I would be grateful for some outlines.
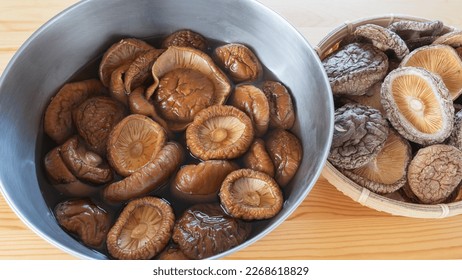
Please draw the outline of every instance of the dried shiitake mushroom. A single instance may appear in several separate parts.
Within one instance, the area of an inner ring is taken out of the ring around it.
[[[448,144],[454,146],[459,149],[462,150],[462,110],[460,110],[455,114],[454,127],[448,139]]]
[[[101,184],[110,182],[113,178],[113,172],[107,163],[97,154],[87,149],[76,135],[65,142],[60,149],[61,156],[68,169],[79,179],[95,184]]]
[[[193,48],[179,47],[171,46],[163,54],[158,57],[152,68],[152,73],[154,80],[154,84],[147,89],[146,94],[147,100],[154,94],[154,101],[159,113],[168,121],[169,128],[173,131],[181,131],[185,129],[193,119],[196,114],[210,105],[223,104],[226,100],[231,90],[231,86],[229,81],[225,74],[216,66],[211,58],[206,54]]]
[[[441,34],[444,28],[443,22],[438,20],[430,21],[420,21],[406,20],[402,20],[393,23],[388,26],[388,29],[397,34],[405,40],[417,38],[427,36],[437,36]]]
[[[107,235],[107,248],[111,256],[120,259],[129,259],[133,260],[144,259],[150,259],[162,251],[169,241],[171,237],[175,219],[173,210],[169,203],[162,199],[148,196],[130,201],[124,208]]]
[[[188,203],[205,203],[218,201],[218,192],[222,183],[228,174],[233,171],[238,169],[237,165],[229,161],[221,160],[210,160],[201,162],[198,164],[192,164],[181,167],[170,186],[171,193],[177,198]]]
[[[191,47],[205,52],[207,49],[207,40],[200,34],[196,32],[189,30],[179,30],[174,32],[164,39],[162,43],[162,48],[167,48],[171,46],[187,47]]]
[[[258,138],[253,142],[248,151],[243,157],[242,161],[245,168],[263,172],[267,174],[273,178],[275,174],[275,168],[272,160],[267,151],[265,147],[265,143],[262,139]]]
[[[110,202],[117,202],[126,201],[130,199],[143,196],[160,187],[167,182],[171,175],[176,171],[183,161],[184,153],[180,145],[174,142],[167,142],[153,159],[124,179],[109,185],[103,190],[103,197]]]
[[[112,72],[119,67],[127,63],[131,62],[141,54],[153,48],[152,46],[141,40],[133,38],[125,38],[114,44],[105,52],[99,66],[99,75],[100,79],[104,86],[109,87],[110,82],[111,78]]]
[[[229,104],[239,109],[247,114],[253,122],[256,136],[261,136],[265,134],[268,128],[270,119],[270,109],[268,100],[266,96],[260,89],[253,85],[249,84],[242,84],[236,86],[234,92],[230,98]]]
[[[440,203],[447,199],[452,192],[458,187],[462,179],[462,151],[450,145],[437,144],[420,149],[411,161],[408,171],[408,182],[411,190],[423,203],[432,204]]]
[[[227,212],[233,217],[248,220],[258,220],[272,218],[282,209],[284,199],[281,189],[274,179],[265,173],[249,169],[240,169],[230,173],[223,182],[219,194],[221,204]]]
[[[224,212],[219,204],[199,204],[193,206],[186,210],[176,222],[174,228],[172,239],[176,242],[183,253],[190,259],[203,259],[226,251],[240,244],[245,241],[249,234],[251,229],[249,224],[238,219],[231,217]]]
[[[139,55],[129,66],[125,73],[124,78],[124,88],[127,93],[131,93],[135,89],[148,82],[151,77],[151,72],[152,66],[156,60],[165,50],[163,49],[153,49]]]
[[[244,82],[248,82],[256,80],[262,73],[262,67],[260,62],[255,54],[246,46],[241,44],[235,43],[231,43],[219,47],[215,49],[214,53],[221,66],[225,68],[227,72],[233,81],[237,83]]]
[[[356,169],[348,170],[342,170],[343,173],[358,184],[376,193],[384,194],[387,193],[391,193],[402,187],[407,182],[407,169],[412,156],[411,151],[411,147],[408,141],[400,136],[398,133],[391,129],[390,130],[388,137],[383,147],[376,157],[364,166]]]
[[[371,40],[372,44],[379,49],[383,51],[392,50],[395,54],[398,59],[401,59],[409,53],[407,46],[403,39],[391,30],[381,26],[373,24],[366,24],[358,26],[355,30],[353,35],[362,36]]]
[[[433,36],[427,36],[425,37],[420,37],[406,40],[406,45],[407,45],[410,52],[414,50],[424,46],[430,45],[439,37]]]
[[[365,94],[361,95],[346,95],[343,97],[347,100],[346,103],[353,103],[351,102],[357,103],[371,107],[380,111],[381,114],[385,116],[386,114],[381,102],[381,90],[382,82],[378,82],[368,89]]]
[[[61,147],[59,146],[53,149],[47,153],[44,159],[44,165],[47,177],[52,185],[58,192],[68,196],[79,197],[84,197],[89,196],[97,192],[98,188],[85,184],[75,177],[69,169],[64,162],[60,152]]]
[[[422,68],[412,67],[401,67],[394,70],[388,74],[383,83],[381,92],[382,100],[382,104],[387,114],[387,117],[393,126],[402,136],[411,141],[423,145],[428,145],[442,142],[449,136],[453,127],[454,119],[454,109],[452,100],[446,87],[440,77]]]
[[[117,173],[126,177],[145,165],[153,159],[166,143],[167,139],[166,133],[160,125],[147,116],[136,114],[131,114],[119,122],[113,129],[108,137],[107,150],[107,156],[108,160]]]
[[[455,50],[451,47],[446,45],[429,45],[431,46],[426,46],[416,49],[403,59],[401,66],[422,67],[429,71],[437,74],[441,77],[449,92],[454,101],[462,92],[462,61]]]
[[[291,96],[288,90],[282,83],[274,81],[264,81],[262,85],[262,89],[268,100],[270,109],[270,121],[269,126],[273,128],[291,129],[293,127],[295,120],[295,112]]]
[[[92,247],[97,247],[101,246],[106,237],[110,227],[110,218],[106,211],[96,205],[88,199],[80,199],[76,200],[69,200],[59,203],[54,209],[55,216],[58,222],[63,228],[72,233],[77,235],[80,240],[85,244]]]
[[[339,94],[362,95],[370,87],[383,79],[387,72],[388,66],[388,59],[385,53],[370,44],[352,43],[341,48],[327,57],[322,62],[323,66],[326,71],[332,90],[334,94]]]
[[[434,44],[439,44],[448,45],[454,48],[457,48],[462,46],[462,30],[454,30],[456,31],[449,32],[443,35],[438,37],[433,43]]]
[[[120,103],[111,98],[103,96],[99,96],[97,97],[93,97],[88,99],[79,106],[73,113],[73,119],[79,135],[84,139],[89,149],[101,155],[106,155],[107,140],[112,129],[118,122],[124,118],[127,113],[124,106]]]
[[[83,102],[91,96],[94,96],[107,93],[107,89],[102,84],[99,80],[93,79],[65,84],[52,99],[45,112],[44,121],[44,131],[52,140],[59,144],[63,143],[71,136],[75,133],[75,127],[72,118],[72,111],[76,108]]]
[[[266,149],[275,167],[275,175],[274,177],[278,184],[282,187],[286,186],[295,175],[301,162],[303,151],[300,141],[294,134],[286,130],[276,129],[269,134],[266,140]]]
[[[205,109],[198,113],[191,124],[186,131],[186,143],[191,153],[195,156],[203,160],[216,159],[229,159],[236,158],[244,154],[252,143],[254,136],[254,132],[251,120],[246,114],[233,106],[221,105],[215,105]]]
[[[333,139],[328,159],[334,165],[341,168],[348,169],[358,168],[365,165],[373,159],[380,151],[383,147],[388,136],[389,126],[384,116],[377,110],[365,105],[349,103],[335,110],[334,121],[334,128]]]

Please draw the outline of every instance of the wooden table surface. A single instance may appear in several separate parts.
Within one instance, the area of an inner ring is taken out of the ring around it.
[[[396,217],[367,208],[346,197],[321,177],[308,196],[295,212],[281,225],[267,236],[241,251],[231,255],[226,259],[462,259],[462,216],[437,220]],[[409,1],[381,0],[261,0],[261,2],[279,13],[297,28],[313,46],[330,30],[342,23],[364,17],[390,13],[411,15],[434,19],[439,19],[450,25],[462,28],[462,0],[413,0]],[[4,70],[11,57],[24,41],[38,28],[53,16],[78,1],[74,0],[0,0],[0,74]],[[56,248],[30,230],[26,225],[22,223],[0,195],[0,259],[76,259]]]

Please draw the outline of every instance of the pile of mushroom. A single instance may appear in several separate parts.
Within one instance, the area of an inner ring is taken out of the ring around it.
[[[462,179],[461,122],[462,111],[454,112],[462,108],[459,96],[462,92],[462,40],[461,31],[445,27],[441,21],[414,21],[402,20],[385,27],[373,24],[360,25],[321,57],[331,85],[336,106],[333,142],[328,159],[336,168],[353,181],[361,186],[379,194],[406,202],[428,204],[448,203],[462,199],[460,188]]]
[[[266,80],[263,66],[253,51],[245,45],[231,43],[212,48],[202,35],[190,30],[178,30],[157,43],[158,48],[140,39],[126,38],[114,43],[104,54],[99,65],[99,78],[66,83],[52,99],[44,114],[44,131],[56,145],[44,156],[44,165],[49,183],[60,196],[59,205],[53,205],[58,222],[64,230],[86,245],[118,259],[200,259],[210,257],[230,249],[244,242],[252,233],[252,221],[272,218],[282,210],[284,198],[284,188],[294,177],[300,164],[303,150],[300,141],[290,130],[295,122],[294,106],[288,89],[279,81]]]

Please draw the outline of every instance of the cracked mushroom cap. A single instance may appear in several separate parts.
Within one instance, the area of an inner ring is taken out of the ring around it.
[[[132,260],[145,259],[150,259],[162,251],[169,241],[172,234],[175,218],[173,210],[169,203],[162,199],[148,196],[131,201],[126,205],[107,235],[107,248],[111,256],[120,259]]]
[[[76,135],[65,142],[60,149],[61,156],[64,162],[71,172],[78,178],[84,181],[90,182],[94,184],[103,184],[112,181],[113,177],[113,172],[107,163],[97,154],[87,149]]]
[[[198,50],[192,48],[171,46],[163,54],[158,57],[152,68],[152,73],[154,80],[153,85],[148,88],[146,92],[147,99],[150,99],[152,95],[156,106],[161,116],[166,119],[170,129],[173,131],[182,131],[188,126],[198,112],[212,105],[223,104],[229,96],[231,90],[231,86],[225,74],[219,69],[208,55]]]
[[[223,182],[219,194],[220,200],[223,207],[231,216],[246,220],[255,220],[268,219],[274,217],[282,209],[283,201],[283,195],[281,189],[274,179],[265,173],[248,169],[240,169],[229,174]]]
[[[63,143],[75,133],[75,126],[72,119],[72,111],[87,99],[92,96],[104,94],[108,91],[99,80],[93,79],[65,84],[52,99],[49,105],[47,106],[44,117],[44,132],[54,141],[59,144]]]
[[[131,62],[141,54],[153,48],[152,46],[141,40],[133,38],[124,38],[118,42],[113,44],[104,54],[99,66],[99,75],[100,79],[104,86],[109,87],[111,76],[114,70],[123,65]]]
[[[162,43],[162,48],[167,48],[171,46],[185,47],[189,47],[194,48],[200,50],[204,52],[206,51],[208,47],[207,40],[200,34],[191,30],[185,30],[179,30],[174,32],[165,38]]]
[[[370,87],[384,78],[387,73],[388,65],[388,58],[385,53],[372,45],[359,43],[351,43],[341,48],[322,60],[323,67],[326,71],[332,90],[334,94],[339,94],[362,95]]]
[[[411,147],[408,141],[402,137],[396,132],[390,128],[390,132],[384,146],[376,157],[364,166],[356,169],[348,170],[341,170],[345,175],[358,184],[376,193],[383,194],[391,193],[401,188],[407,181],[407,169],[412,157]]]
[[[247,84],[242,84],[235,87],[234,93],[230,97],[229,105],[234,106],[247,114],[253,122],[256,136],[261,136],[265,134],[268,129],[269,124],[270,120],[270,109],[268,100],[265,94],[258,88],[253,85]]]
[[[440,35],[443,31],[444,27],[444,23],[440,20],[428,21],[401,20],[393,23],[388,26],[389,30],[397,34],[402,38],[406,40],[416,38],[427,36],[436,36]]]
[[[194,156],[203,160],[216,159],[231,159],[236,158],[244,154],[250,146],[254,137],[254,130],[250,118],[243,112],[233,106],[221,105],[215,105],[203,110],[197,114],[193,121],[186,131],[186,144],[190,151]]]
[[[127,93],[131,93],[135,89],[145,84],[151,78],[151,72],[152,66],[156,60],[165,50],[163,49],[153,49],[139,55],[129,66],[125,73],[124,78],[124,88]]]
[[[412,52],[401,61],[401,67],[405,66],[420,67],[425,69],[440,76],[449,91],[451,97],[454,101],[462,92],[462,61],[458,54],[452,47],[445,45],[432,45],[426,46],[417,49]]]
[[[107,151],[108,160],[117,173],[123,176],[128,176],[151,161],[163,147],[167,141],[166,133],[162,127],[150,118],[139,114],[131,114],[118,123],[113,129],[108,138]]]
[[[448,144],[453,146],[461,150],[462,150],[462,110],[460,110],[455,114],[454,127],[448,139]]]
[[[262,73],[262,66],[256,55],[246,46],[242,44],[235,43],[231,43],[219,47],[215,49],[214,53],[221,66],[225,68],[227,72],[230,76],[233,81],[237,83],[244,82],[250,82],[256,80]]]
[[[387,117],[393,126],[402,136],[411,141],[423,145],[428,145],[442,142],[449,136],[453,127],[454,119],[454,109],[452,100],[446,87],[440,77],[422,68],[412,67],[399,67],[388,74],[382,85],[381,95],[382,97],[382,104],[387,114]]]
[[[432,204],[440,203],[447,199],[459,185],[462,179],[462,151],[452,146],[448,145],[437,144],[420,149],[410,163],[408,173],[408,180],[409,186],[412,191],[423,203]]]
[[[398,59],[401,59],[409,53],[409,49],[403,39],[391,30],[381,26],[373,24],[366,24],[359,26],[354,30],[354,35],[362,36],[371,40],[373,45],[379,49],[383,51],[392,50],[396,55]]]
[[[354,169],[365,165],[373,159],[382,149],[388,136],[389,130],[388,123],[383,115],[377,110],[365,105],[348,103],[336,110],[334,117],[334,128],[333,139],[328,159],[334,165],[340,168],[347,169]]]

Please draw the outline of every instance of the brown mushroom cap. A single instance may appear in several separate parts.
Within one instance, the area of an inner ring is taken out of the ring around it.
[[[162,260],[190,260],[181,250],[177,245],[171,244],[170,243],[157,257],[157,259]]]
[[[93,247],[99,247],[105,239],[110,227],[110,218],[106,211],[96,205],[88,199],[80,199],[78,200],[69,200],[61,202],[55,207],[54,212],[57,220],[60,225],[68,231],[77,235],[82,242],[87,245]]]
[[[179,30],[174,32],[165,38],[162,43],[162,48],[167,48],[171,46],[187,47],[191,47],[205,52],[207,49],[207,40],[200,34],[196,32],[189,30]]]
[[[172,206],[162,199],[154,197],[143,197],[129,202],[125,207],[112,228],[110,230],[107,236],[107,247],[110,254],[117,259],[149,259],[160,253],[168,243],[172,234],[175,218]]]
[[[72,118],[72,112],[74,108],[76,108],[89,97],[106,93],[107,89],[102,84],[99,80],[93,79],[83,81],[65,84],[52,99],[45,112],[44,121],[44,130],[47,135],[60,145],[75,133],[75,127]]]
[[[112,72],[116,69],[122,65],[132,61],[141,54],[153,48],[152,46],[141,40],[133,38],[125,38],[114,44],[104,53],[102,60],[99,66],[99,76],[102,83],[107,87],[109,86],[111,78]]]
[[[147,82],[151,76],[151,72],[152,66],[156,60],[165,50],[163,49],[153,49],[139,55],[130,65],[125,74],[124,79],[124,86],[126,92],[131,93],[135,89],[140,86],[141,86]]]
[[[230,43],[219,47],[215,49],[214,53],[221,66],[225,68],[228,73],[233,81],[237,83],[242,82],[250,82],[255,80],[259,78],[262,72],[262,67],[260,62],[255,54],[246,46],[242,44]]]
[[[126,201],[133,198],[143,196],[165,184],[173,173],[175,172],[183,161],[184,153],[180,145],[174,142],[167,142],[153,159],[127,177],[120,181],[111,184],[106,187],[103,192],[103,197],[110,202],[117,202]]]
[[[462,150],[462,109],[455,114],[454,127],[451,133],[451,134],[447,140],[448,144],[453,146],[461,150]]]
[[[436,38],[433,44],[439,44],[448,45],[454,48],[457,48],[462,46],[462,30],[454,30]]]
[[[452,146],[448,145],[437,144],[420,149],[411,161],[408,171],[408,180],[410,188],[415,195],[424,203],[433,204],[439,203],[447,199],[452,192],[458,187],[462,179],[462,151]]]
[[[270,109],[268,100],[265,94],[258,88],[253,85],[247,84],[242,84],[235,87],[234,93],[231,95],[230,99],[229,104],[241,110],[247,114],[253,122],[256,136],[261,136],[265,134],[268,128],[270,120]]]
[[[107,152],[108,160],[117,173],[123,176],[128,176],[145,165],[153,159],[166,143],[167,139],[166,133],[162,127],[150,118],[139,114],[131,114],[118,123],[113,129],[108,137]]]
[[[229,174],[224,181],[219,192],[220,201],[225,210],[232,216],[236,218],[240,218],[246,220],[256,220],[267,219],[273,217],[282,209],[283,201],[283,195],[276,181],[265,173],[248,169],[240,169]]]
[[[448,91],[440,77],[422,68],[410,67],[401,67],[394,70],[388,74],[383,83],[381,92],[382,100],[382,104],[387,114],[387,117],[393,126],[402,136],[411,141],[424,145],[439,143],[445,140],[450,134],[453,127],[454,117],[454,107]]]
[[[252,144],[249,149],[247,153],[243,157],[243,164],[245,168],[263,172],[267,174],[273,178],[275,174],[275,168],[271,158],[266,150],[265,146],[265,142],[261,139],[256,139]]]
[[[245,241],[249,234],[251,229],[249,224],[229,216],[223,210],[219,204],[198,204],[187,209],[175,223],[172,239],[178,244],[182,252],[190,259],[203,259],[226,251],[240,244]]]
[[[394,32],[384,27],[374,24],[366,24],[358,26],[355,30],[353,35],[362,36],[371,40],[374,46],[383,51],[386,51],[390,49],[394,51],[398,59],[401,59],[408,54],[409,54],[409,50],[406,44],[401,37],[400,37]]]
[[[218,201],[218,197],[217,195],[223,181],[228,174],[238,168],[238,166],[231,162],[223,160],[211,160],[207,161],[203,161],[196,165],[192,164],[184,166],[178,171],[170,187],[172,194],[177,198],[190,203],[205,203]]]
[[[186,144],[193,155],[203,160],[216,159],[230,159],[239,157],[245,153],[253,141],[254,133],[251,120],[246,114],[233,106],[219,105],[215,105],[205,109],[198,113],[191,124],[186,131]]]
[[[106,155],[107,140],[112,129],[117,123],[125,117],[126,113],[125,107],[120,103],[109,97],[100,96],[91,98],[82,103],[73,113],[73,119],[79,134],[85,141],[89,149],[101,155]]]
[[[61,146],[60,151],[62,159],[73,175],[82,180],[97,184],[103,184],[112,181],[113,177],[112,171],[105,161],[97,154],[86,149],[86,147],[79,140],[76,135],[68,140]]]
[[[273,81],[265,81],[262,85],[262,89],[268,100],[269,105],[270,109],[270,121],[269,126],[273,128],[291,129],[293,127],[295,120],[295,112],[294,107],[291,96],[288,90],[284,85],[279,82]]]
[[[111,96],[115,99],[121,103],[125,105],[128,105],[128,93],[130,93],[125,90],[124,81],[124,76],[130,65],[131,64],[127,63],[120,66],[113,71],[111,75],[109,87],[109,91]]]
[[[444,23],[438,20],[430,21],[420,21],[406,20],[402,20],[393,23],[388,26],[388,29],[397,34],[402,38],[406,40],[426,36],[435,36],[440,35],[444,28]]]
[[[341,48],[321,61],[327,74],[332,90],[334,94],[339,94],[362,95],[370,87],[384,78],[387,73],[388,65],[388,59],[385,53],[370,44],[352,43]]]
[[[401,63],[401,66],[406,66],[421,67],[440,76],[449,91],[451,97],[454,101],[462,92],[462,61],[456,51],[452,47],[444,45],[431,45],[418,48],[405,57]]]

